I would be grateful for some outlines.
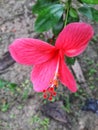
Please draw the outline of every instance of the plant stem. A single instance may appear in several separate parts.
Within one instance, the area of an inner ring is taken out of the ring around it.
[[[68,6],[66,12],[65,25],[64,23],[65,27],[67,24],[69,12],[71,3],[72,0],[68,0]]]

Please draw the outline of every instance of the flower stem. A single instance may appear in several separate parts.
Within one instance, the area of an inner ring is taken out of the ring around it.
[[[66,12],[65,24],[64,24],[66,27],[68,20],[68,18],[70,7],[72,0],[68,0],[67,4],[68,2],[68,4]]]

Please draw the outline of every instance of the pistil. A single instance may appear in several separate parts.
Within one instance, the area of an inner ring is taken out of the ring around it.
[[[58,86],[58,79],[59,73],[58,75],[59,65],[59,57],[58,60],[56,69],[53,79],[51,79],[49,83],[50,85],[48,89],[47,90],[43,90],[43,98],[46,99],[50,100],[51,101],[54,95],[55,97],[56,95],[56,91],[55,90]]]

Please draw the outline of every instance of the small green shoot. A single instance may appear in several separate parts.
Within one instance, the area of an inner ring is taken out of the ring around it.
[[[16,89],[17,84],[13,83],[0,79],[0,89],[4,89],[9,90],[14,93]]]
[[[10,118],[14,119],[16,116],[15,114],[10,114]]]
[[[29,90],[30,89],[25,89],[23,93],[22,97],[24,100],[28,98]]]
[[[71,104],[69,100],[69,96],[67,96],[65,101],[66,101],[65,109],[67,113],[70,113],[71,111]]]
[[[29,80],[24,80],[26,81],[22,83],[23,92],[22,95],[22,99],[25,100],[27,99],[30,92],[32,88],[32,85],[31,85]]]
[[[8,111],[9,107],[9,104],[5,103],[1,106],[1,111],[4,112]]]
[[[4,88],[7,84],[7,82],[3,80],[0,79],[0,89]]]
[[[90,87],[91,90],[94,90],[95,88],[94,84],[93,86],[92,84]]]
[[[96,69],[92,68],[91,70],[90,68],[88,75],[91,76],[97,72]]]
[[[37,129],[36,127],[35,130],[37,130],[38,129],[39,130],[39,128],[40,126],[40,130],[44,130],[48,130],[49,122],[50,122],[49,118],[47,118],[41,119],[38,115],[34,115],[36,116],[33,116],[31,122],[34,124],[38,124],[39,125]]]

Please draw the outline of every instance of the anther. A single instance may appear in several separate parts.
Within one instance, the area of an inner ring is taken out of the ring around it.
[[[59,76],[58,72],[57,74],[54,75],[58,78]]]
[[[53,81],[54,86],[58,86],[58,81],[56,80]]]

